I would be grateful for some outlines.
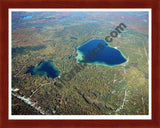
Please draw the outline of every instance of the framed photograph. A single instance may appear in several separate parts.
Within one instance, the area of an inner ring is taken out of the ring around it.
[[[10,81],[9,90],[9,115],[10,119],[43,119],[43,114],[48,119],[151,119],[151,9],[30,9],[9,9],[9,49],[10,53],[9,58]]]
[[[0,126],[9,128],[12,127],[25,127],[29,125],[32,127],[123,127],[159,127],[159,80],[159,60],[157,57],[159,52],[158,35],[158,2],[154,5],[152,0],[145,3],[142,1],[132,3],[125,1],[117,1],[115,5],[110,2],[86,1],[86,3],[82,0],[74,2],[70,1],[50,2],[33,2],[33,4],[26,2],[1,2],[1,90],[1,106],[0,111],[1,117]],[[138,5],[135,8],[134,4]]]

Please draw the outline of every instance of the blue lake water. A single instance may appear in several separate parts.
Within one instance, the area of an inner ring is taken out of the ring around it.
[[[59,71],[55,66],[54,67],[53,61],[49,61],[45,62],[41,62],[38,67],[31,66],[27,72],[25,73],[31,73],[33,75],[38,75],[42,76],[43,75],[47,75],[49,77],[54,78],[58,76],[60,72]]]
[[[119,50],[116,49],[111,47],[103,40],[93,39],[95,40],[91,40],[84,44],[78,47],[77,50],[78,56],[76,58],[78,63],[79,62],[84,62],[88,64],[103,65],[108,66],[112,66],[121,64],[127,61],[126,59]],[[86,58],[86,59],[84,58],[85,56]],[[88,62],[86,61],[87,59],[88,61]]]
[[[29,15],[30,16],[26,16],[22,18],[24,19],[29,19],[33,17]]]
[[[90,21],[96,22],[100,22],[98,20],[93,19]]]

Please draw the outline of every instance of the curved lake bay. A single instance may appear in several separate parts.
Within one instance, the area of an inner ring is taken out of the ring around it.
[[[94,39],[95,40],[91,40],[84,44],[78,47],[77,50],[78,56],[76,58],[78,63],[79,62],[84,62],[88,64],[100,65],[111,66],[118,65],[123,63],[127,61],[125,57],[122,55],[120,51],[116,49],[109,46],[108,45],[104,40]]]
[[[41,62],[38,66],[38,67],[31,66],[27,72],[25,73],[31,73],[33,75],[42,75],[40,76],[44,75],[48,75],[46,76],[54,78],[57,77],[59,74],[59,70],[54,66],[53,61],[48,61],[46,62],[45,61]]]

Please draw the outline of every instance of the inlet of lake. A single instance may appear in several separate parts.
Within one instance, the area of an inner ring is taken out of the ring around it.
[[[90,40],[86,43],[78,47],[77,47],[76,51],[77,49],[78,56],[76,58],[78,63],[79,62],[84,62],[88,64],[101,65],[108,66],[112,66],[119,65],[127,61],[125,57],[124,57],[120,51],[108,45],[104,40],[98,39],[92,39],[94,40]],[[87,60],[84,58],[87,58],[88,62],[84,60]]]
[[[58,68],[55,67],[53,63],[53,61],[48,61],[46,62],[45,61],[41,62],[38,66],[38,67],[31,66],[27,72],[25,73],[31,73],[31,75],[38,75],[42,76],[43,75],[47,75],[49,77],[54,78],[58,76],[60,72],[59,72]]]

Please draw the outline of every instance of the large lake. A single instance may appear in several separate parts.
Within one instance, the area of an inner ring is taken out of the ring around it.
[[[88,64],[103,65],[108,66],[112,66],[121,64],[127,61],[126,59],[119,50],[116,49],[109,46],[104,40],[94,39],[95,40],[91,40],[84,44],[78,47],[77,46],[77,50],[78,56],[76,58],[78,63],[79,62],[84,62]],[[83,58],[86,57],[88,61],[88,62],[86,61],[84,60],[87,60]]]
[[[53,61],[49,61],[45,62],[41,62],[38,66],[38,67],[31,66],[27,72],[25,73],[31,73],[33,75],[42,75],[40,76],[44,75],[48,75],[46,76],[54,78],[57,77],[59,74],[59,70],[54,66]]]

